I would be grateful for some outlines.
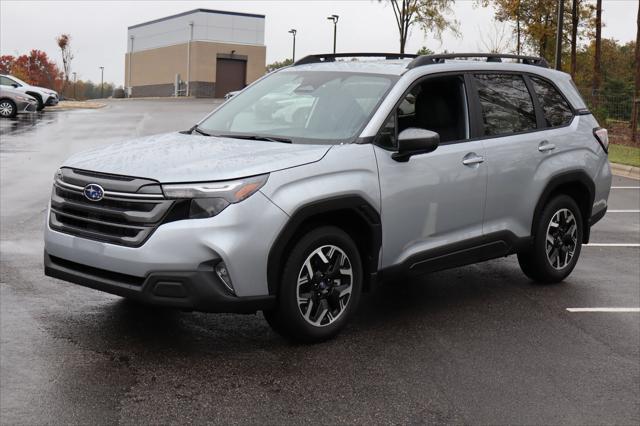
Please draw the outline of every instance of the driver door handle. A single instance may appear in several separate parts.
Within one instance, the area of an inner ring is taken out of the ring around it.
[[[477,164],[483,163],[484,162],[484,158],[474,153],[469,153],[463,158],[462,163],[463,165],[470,166]]]
[[[550,143],[546,140],[542,140],[538,146],[538,151],[541,152],[546,152],[554,150],[556,147],[555,145]]]

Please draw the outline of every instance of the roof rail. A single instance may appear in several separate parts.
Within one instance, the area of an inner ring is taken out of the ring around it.
[[[316,54],[305,56],[294,63],[293,66],[324,62],[334,62],[336,58],[351,57],[357,58],[362,57],[380,57],[388,60],[393,59],[414,58],[418,59],[418,55],[414,54],[384,53],[330,53],[328,54]]]
[[[407,69],[411,69],[420,66],[434,64],[443,63],[448,59],[471,58],[486,58],[486,62],[502,62],[502,58],[509,59],[515,59],[524,64],[538,66],[548,68],[549,66],[547,62],[544,58],[540,57],[509,54],[487,53],[452,53],[450,54],[442,54],[426,55],[417,57],[407,65]]]

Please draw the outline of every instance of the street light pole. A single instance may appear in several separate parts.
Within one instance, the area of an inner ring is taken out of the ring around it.
[[[98,67],[101,69],[101,98],[104,98],[104,92],[103,75],[104,67],[102,66]]]
[[[327,17],[327,19],[333,21],[334,25],[334,29],[333,48],[333,52],[335,55],[336,51],[336,46],[337,28],[337,24],[339,17],[339,16],[334,14],[332,15]]]
[[[288,32],[292,34],[293,38],[293,47],[292,58],[292,62],[295,62],[295,56],[296,38],[297,31],[296,29],[292,29],[288,31]]]

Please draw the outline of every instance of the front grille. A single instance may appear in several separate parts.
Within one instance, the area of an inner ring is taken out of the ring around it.
[[[52,229],[85,238],[127,246],[136,247],[142,245],[162,222],[174,202],[164,199],[158,183],[149,179],[130,178],[63,168],[62,173],[56,177],[51,199],[51,210],[49,222]],[[101,201],[91,201],[84,196],[84,187],[91,183],[97,183],[104,189],[105,195]]]

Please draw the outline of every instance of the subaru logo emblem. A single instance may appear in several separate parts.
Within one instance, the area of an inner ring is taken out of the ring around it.
[[[104,193],[104,189],[100,185],[96,184],[89,184],[84,187],[83,192],[85,197],[91,201],[99,201],[103,199]]]

